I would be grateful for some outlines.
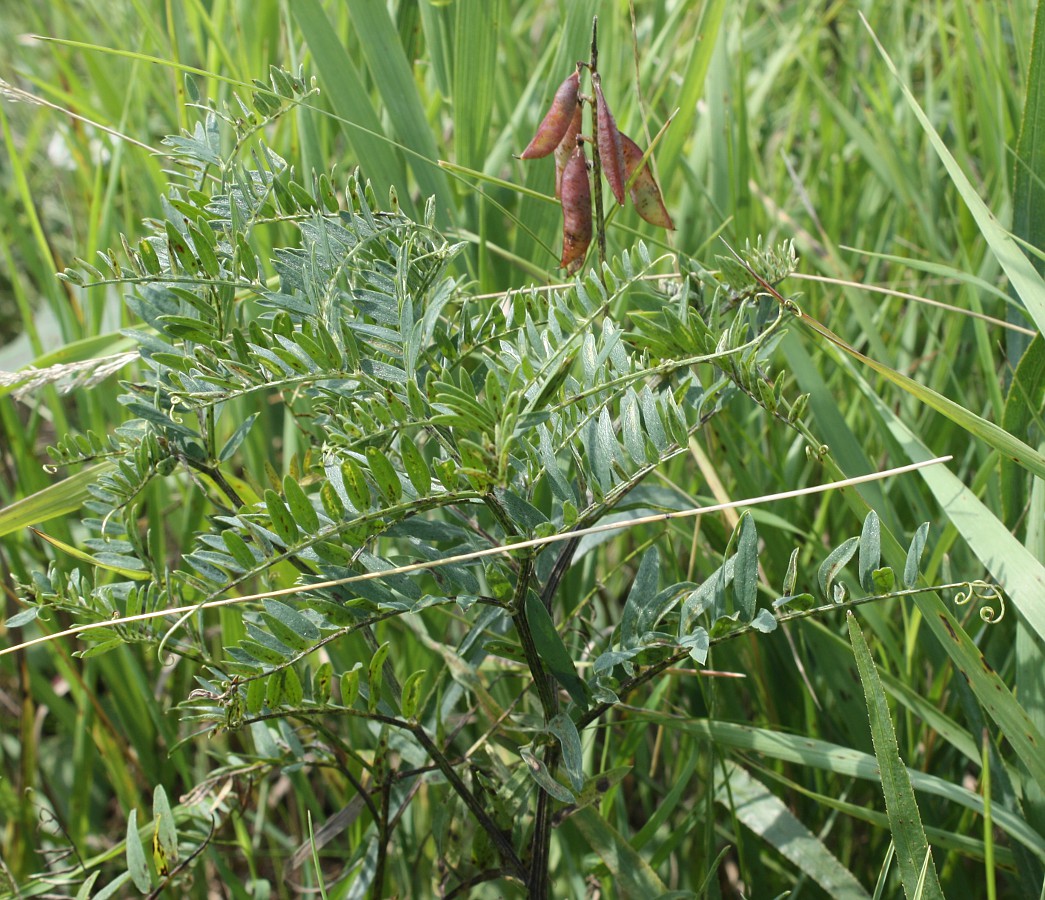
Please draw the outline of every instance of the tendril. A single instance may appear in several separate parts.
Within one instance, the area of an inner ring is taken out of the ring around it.
[[[1004,596],[997,586],[982,580],[978,580],[965,583],[965,590],[959,590],[953,599],[954,605],[961,606],[971,603],[974,599],[983,604],[979,610],[979,617],[987,624],[996,624],[1004,618],[1005,612]],[[996,600],[1000,609],[997,610],[989,603]]]

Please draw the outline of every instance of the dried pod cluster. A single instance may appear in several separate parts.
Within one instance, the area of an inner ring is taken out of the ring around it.
[[[660,191],[642,151],[635,142],[620,131],[605,99],[598,74],[592,71],[593,100],[580,94],[580,65],[560,86],[533,139],[520,155],[520,159],[538,159],[554,153],[556,165],[556,197],[560,199],[564,218],[562,265],[570,275],[582,265],[593,235],[591,185],[584,143],[593,140],[582,135],[582,102],[595,103],[596,134],[595,139],[602,171],[617,203],[624,205],[626,186],[636,210],[642,218],[654,225],[671,230],[675,228],[663,202]]]

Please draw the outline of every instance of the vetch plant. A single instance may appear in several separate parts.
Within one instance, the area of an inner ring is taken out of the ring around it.
[[[630,770],[600,763],[628,702],[681,671],[703,666],[715,644],[774,631],[781,621],[916,592],[925,531],[918,529],[898,588],[872,512],[861,534],[829,553],[817,576],[819,600],[799,587],[796,550],[780,592],[759,577],[761,538],[749,512],[708,549],[721,562],[692,580],[663,578],[669,523],[689,511],[684,496],[652,480],[731,405],[764,409],[817,461],[826,453],[803,422],[804,398],[788,396],[769,359],[792,313],[767,292],[797,265],[792,246],[750,248],[708,270],[687,259],[681,276],[640,245],[564,286],[477,297],[454,267],[460,248],[437,231],[431,203],[422,222],[380,203],[362,173],[303,176],[259,139],[264,123],[298,106],[309,90],[301,77],[279,72],[254,99],[252,117],[210,108],[193,132],[168,141],[183,165],[146,240],[105,255],[107,274],[85,263],[63,274],[73,286],[120,285],[141,325],[131,331],[141,366],[120,397],[129,417],[106,436],[65,435],[53,450],[54,465],[98,464],[81,523],[82,548],[57,542],[77,563],[37,574],[22,590],[26,608],[6,624],[25,627],[55,612],[78,627],[90,659],[132,642],[155,646],[165,661],[193,667],[196,690],[176,699],[186,740],[211,740],[217,763],[173,810],[157,784],[154,827],[127,817],[126,868],[109,886],[132,882],[142,892],[185,886],[193,859],[241,825],[259,787],[289,778],[320,822],[307,843],[289,850],[286,870],[357,897],[394,891],[462,896],[488,882],[509,896],[546,897],[571,877],[570,853],[552,854],[555,841],[580,841],[625,896],[660,896],[667,886],[598,810]],[[541,137],[544,156],[568,148],[560,182],[569,242],[563,265],[579,271],[592,233],[589,174],[578,122],[579,70],[556,95],[555,134]],[[617,133],[595,76],[597,159],[619,201],[629,186],[639,212],[664,209],[637,147]],[[151,531],[150,488],[159,482],[201,514],[192,535]],[[40,876],[72,883],[97,876],[85,865]],[[609,546],[600,537],[630,521],[634,543]],[[859,549],[856,587],[844,574]],[[159,850],[151,861],[142,848],[154,834]]]

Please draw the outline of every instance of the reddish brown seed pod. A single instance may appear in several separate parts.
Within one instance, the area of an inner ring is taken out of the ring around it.
[[[625,134],[620,133],[620,137],[627,180],[631,181],[630,194],[633,204],[641,217],[652,224],[670,230],[674,230],[674,225],[663,203],[661,193],[648,164],[644,164],[636,171],[642,161],[643,153],[640,147]]]
[[[563,172],[577,145],[577,139],[582,127],[582,107],[578,104],[575,108],[572,120],[565,134],[554,152],[556,167],[555,194],[556,198],[561,198],[561,184]]]
[[[552,153],[562,140],[571,123],[578,105],[578,94],[580,79],[579,71],[575,70],[559,87],[548,111],[538,128],[535,136],[520,156],[521,159],[533,159],[545,157]]]
[[[569,274],[573,274],[582,264],[592,239],[593,221],[590,184],[586,157],[582,147],[577,145],[564,170],[561,183],[561,201],[564,219],[563,236],[563,247],[561,265]]]
[[[623,158],[621,135],[603,95],[600,82],[596,80],[594,85],[596,98],[597,124],[597,140],[602,170],[618,204],[624,204],[625,165]]]

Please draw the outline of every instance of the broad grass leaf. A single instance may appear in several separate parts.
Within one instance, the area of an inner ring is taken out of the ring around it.
[[[721,746],[763,754],[771,758],[833,773],[838,776],[880,781],[877,759],[873,755],[805,735],[795,735],[747,725],[716,720],[686,718],[649,710],[631,710],[632,717],[711,741]],[[940,797],[983,815],[985,808],[982,796],[950,780],[916,770],[908,770],[915,790]],[[1028,825],[1022,817],[995,804],[991,811],[994,824],[1040,857],[1045,858],[1045,838]]]
[[[900,755],[887,701],[866,641],[853,613],[847,614],[850,637],[869,715],[872,738],[904,891],[909,899],[922,898],[943,900],[943,894],[925,833],[910,777]]]
[[[365,166],[366,176],[374,182],[375,190],[384,197],[392,185],[399,185],[404,191],[409,181],[400,149],[385,136],[382,123],[370,100],[370,94],[346,49],[339,41],[336,30],[318,0],[297,0],[289,8],[307,42],[324,88],[324,96],[328,98],[359,164]],[[412,213],[413,207],[407,195],[402,200],[405,210]]]
[[[660,879],[644,857],[637,853],[626,838],[609,824],[594,808],[588,807],[578,812],[570,819],[580,831],[591,848],[603,861],[610,873],[619,896],[626,897],[660,898],[667,893],[668,888]]]
[[[899,83],[905,99],[921,125],[931,145],[942,162],[993,254],[1016,290],[1040,332],[1045,331],[1045,282],[1032,263],[980,197],[975,187],[966,175],[902,78],[894,63],[872,31],[872,36],[885,63]]]
[[[1037,421],[1040,429],[1039,415],[1045,396],[1045,339],[1039,334],[1031,343],[1021,357],[1013,373],[1002,416],[1002,426],[1010,433],[1017,436],[1029,436]],[[1000,459],[1000,487],[1003,519],[1010,527],[1014,527],[1025,509],[1028,495],[1028,475],[1013,461],[1002,455]]]
[[[455,206],[445,174],[436,164],[439,154],[412,68],[412,61],[407,58],[402,42],[388,11],[387,5],[379,0],[353,0],[346,8],[358,37],[358,43],[382,100],[384,110],[401,145],[411,148],[411,166],[422,197],[435,196],[437,222],[446,225]],[[393,182],[403,189],[408,185],[405,181]]]
[[[1045,641],[1045,606],[1040,602],[1045,593],[1045,568],[1009,531],[982,501],[944,466],[932,466],[919,472],[950,521],[997,582],[1004,585],[1006,594],[1038,641]],[[974,693],[1038,783],[1045,784],[1045,739],[1000,677],[988,664],[969,636],[938,598],[931,595],[917,595],[914,600],[931,630],[947,651],[956,667],[965,675]],[[869,393],[879,414],[911,460],[931,459],[929,451],[888,406]]]
[[[725,778],[716,788],[716,801],[731,811],[739,821],[775,849],[824,890],[829,896],[838,900],[868,900],[871,896],[855,877],[837,858],[788,808],[781,800],[743,768],[727,758],[723,763]]]
[[[853,358],[865,365],[925,404],[1029,471],[1041,477],[1045,477],[1045,456],[1003,428],[978,415],[941,393],[857,350],[825,326],[803,315],[801,321],[811,329]],[[1045,283],[1041,290],[1045,296]]]

